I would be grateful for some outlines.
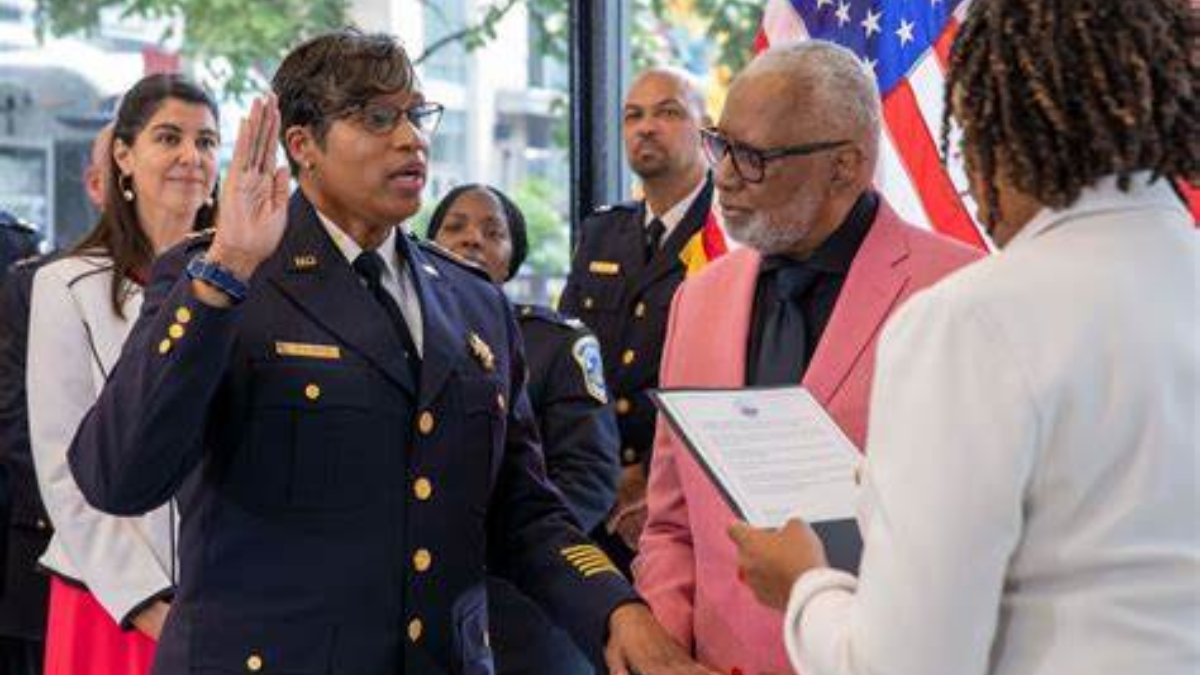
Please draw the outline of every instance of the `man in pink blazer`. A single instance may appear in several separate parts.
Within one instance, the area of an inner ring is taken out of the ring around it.
[[[717,387],[801,383],[820,401],[857,447],[864,447],[875,341],[885,320],[910,295],[978,257],[981,253],[904,223],[871,187],[880,138],[879,99],[874,79],[850,52],[829,43],[812,41],[763,53],[733,81],[719,126],[704,132],[705,147],[714,169],[722,214],[730,236],[745,245],[686,282],[674,299],[661,373],[662,387]],[[737,518],[687,450],[660,419],[648,489],[649,515],[635,567],[637,586],[661,623],[703,663],[728,674],[792,673],[781,638],[782,614],[760,606],[738,576],[735,549],[725,530]]]

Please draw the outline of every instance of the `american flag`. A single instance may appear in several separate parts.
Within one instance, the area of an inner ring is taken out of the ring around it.
[[[968,0],[768,0],[754,51],[811,38],[833,41],[854,51],[875,74],[883,101],[884,135],[876,182],[894,208],[910,222],[925,226],[981,248],[987,246],[973,220],[974,206],[967,192],[967,181],[958,162],[943,164],[939,146],[943,107],[943,89],[950,48]]]
[[[885,131],[876,183],[899,213],[908,220],[982,248],[987,246],[973,220],[975,206],[967,191],[967,181],[960,162],[953,158],[944,164],[939,150],[943,107],[943,90],[951,45],[971,0],[768,0],[755,46],[756,53],[770,46],[812,38],[830,40],[853,50],[875,73],[882,98]],[[1200,225],[1200,191],[1179,180],[1179,190]]]

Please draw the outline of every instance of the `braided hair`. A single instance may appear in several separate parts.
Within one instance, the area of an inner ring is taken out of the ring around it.
[[[1185,0],[977,0],[953,45],[946,87],[942,139],[943,156],[949,156],[952,115],[961,126],[966,159],[979,178],[992,222],[998,215],[997,176],[1003,166],[1005,181],[1045,205],[1062,209],[1073,203],[1084,188],[1109,175],[1117,175],[1119,188],[1128,190],[1132,173],[1149,170],[1152,175],[1197,182],[1200,150],[1200,45],[1197,41],[1200,14]]]

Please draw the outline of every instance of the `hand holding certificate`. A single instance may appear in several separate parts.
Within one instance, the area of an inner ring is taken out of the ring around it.
[[[796,516],[812,523],[829,550],[830,558],[836,566],[855,569],[862,544],[853,520],[858,491],[855,475],[861,456],[831,418],[806,389],[796,386],[721,390],[675,390],[655,392],[654,399],[677,434],[694,455],[737,515],[756,527],[778,528]]]

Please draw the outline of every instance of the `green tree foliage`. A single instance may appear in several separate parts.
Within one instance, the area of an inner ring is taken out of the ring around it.
[[[163,35],[163,41],[181,36],[185,55],[210,62],[215,60],[227,64],[225,89],[234,95],[262,86],[282,56],[299,41],[347,22],[347,0],[37,0],[40,32],[58,35],[94,33],[103,10],[120,10],[123,16],[177,22],[183,27],[183,36]],[[633,21],[634,63],[638,66],[682,56],[670,53],[671,45],[658,38],[670,24],[674,6],[688,5],[692,14],[707,23],[707,31],[716,43],[716,66],[726,73],[738,71],[746,62],[765,0],[629,0],[640,16],[657,16],[659,21]],[[415,59],[419,64],[444,46],[458,42],[473,50],[496,38],[498,24],[516,7],[524,5],[540,26],[544,50],[565,59],[567,54],[568,25],[566,0],[491,0],[480,7],[473,22],[432,42]],[[436,8],[436,0],[421,1]]]
[[[555,188],[546,179],[530,178],[517,186],[511,193],[513,198],[525,216],[529,243],[529,254],[523,268],[524,273],[539,275],[555,275],[563,273],[569,265],[568,229],[564,218],[554,204]]]
[[[176,22],[183,27],[183,36],[172,35],[171,29],[161,38],[164,42],[181,36],[185,56],[206,60],[218,60],[227,64],[225,88],[228,93],[239,93],[262,86],[286,51],[298,42],[328,29],[345,24],[347,20],[346,0],[38,0],[39,32],[56,35],[89,34],[95,32],[103,10],[119,10],[122,16]]]

